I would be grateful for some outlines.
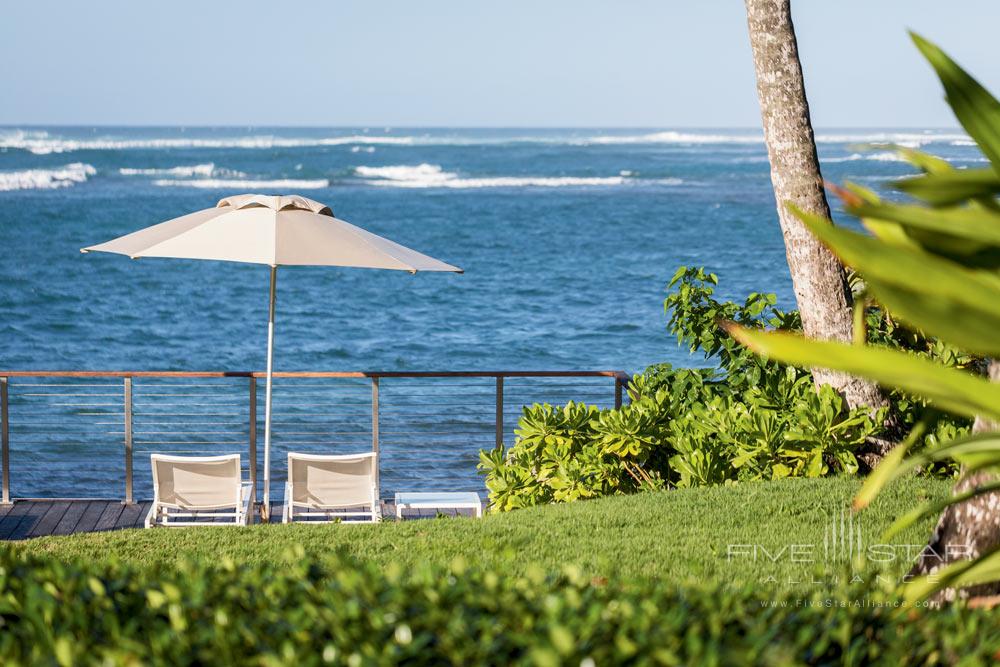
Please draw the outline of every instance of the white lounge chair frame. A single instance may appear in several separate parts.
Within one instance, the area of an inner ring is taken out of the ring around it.
[[[377,454],[373,452],[343,455],[319,455],[288,452],[288,480],[285,487],[282,522],[287,523],[298,521],[313,523],[328,523],[332,522],[355,523],[380,522],[382,517],[377,484]],[[306,469],[315,470],[315,480],[304,474]]]
[[[254,483],[242,481],[240,454],[200,457],[151,454],[154,501],[145,520],[145,527],[164,526],[168,527],[248,525],[252,518],[252,504],[255,494]],[[170,467],[175,472],[186,472],[186,478],[179,489],[167,474]],[[195,519],[212,519],[207,521]]]

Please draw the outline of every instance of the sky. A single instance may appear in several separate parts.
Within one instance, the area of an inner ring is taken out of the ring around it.
[[[760,124],[743,2],[738,0],[353,0],[264,2],[260,0],[173,0],[169,2],[32,0],[4,3],[0,61],[0,124],[244,126],[754,127]],[[994,0],[793,0],[793,11],[814,123],[818,127],[953,127],[936,79],[907,39],[909,27],[937,42],[992,90],[1000,90],[1000,44],[995,39],[1000,3]]]

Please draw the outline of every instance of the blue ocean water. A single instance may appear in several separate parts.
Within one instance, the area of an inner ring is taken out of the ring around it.
[[[634,373],[655,362],[697,363],[666,334],[662,303],[665,283],[679,265],[704,265],[721,276],[721,295],[740,298],[751,291],[776,291],[784,305],[792,306],[789,278],[770,185],[766,155],[759,133],[751,130],[521,129],[64,128],[0,127],[0,369],[257,370],[264,368],[268,270],[261,266],[170,260],[133,261],[114,255],[81,255],[78,249],[213,204],[222,197],[243,192],[299,193],[330,205],[338,217],[465,269],[465,275],[421,274],[326,268],[285,268],[279,272],[276,368],[283,370],[410,370],[621,369]],[[963,133],[952,130],[819,130],[818,144],[825,177],[835,181],[851,179],[876,188],[912,170],[887,150],[863,145],[888,142],[921,147],[968,166],[982,159]],[[473,449],[445,473],[475,484]],[[44,495],[59,486],[53,479],[31,479],[21,495]],[[100,492],[108,483],[96,478],[87,489]]]

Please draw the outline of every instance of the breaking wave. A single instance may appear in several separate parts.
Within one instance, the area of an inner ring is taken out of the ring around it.
[[[847,156],[828,157],[820,160],[823,162],[833,163],[859,161],[860,160],[890,162],[901,162],[905,161],[901,156],[896,153],[890,152],[876,152],[874,153],[853,153]]]
[[[210,178],[215,170],[215,165],[212,163],[201,164],[188,166],[180,166],[169,168],[121,168],[118,170],[121,175],[165,175],[185,177],[201,176]]]
[[[62,153],[85,150],[184,149],[224,149],[229,148],[252,149],[292,148],[318,146],[361,145],[375,144],[404,145],[413,143],[414,137],[392,137],[359,135],[319,138],[305,138],[283,137],[267,135],[225,138],[205,138],[183,137],[123,139],[119,138],[72,139],[49,136],[47,132],[26,132],[19,131],[0,135],[0,149],[21,149],[36,154]]]
[[[242,189],[250,191],[263,190],[323,189],[330,186],[330,181],[326,179],[286,179],[264,180],[242,179],[193,179],[189,180],[171,179],[160,179],[152,181],[154,185],[162,187],[185,187],[207,189]]]
[[[460,177],[457,173],[444,171],[440,166],[423,163],[415,166],[401,165],[378,167],[361,166],[354,169],[355,174],[368,180],[371,185],[387,187],[412,188],[448,188],[459,189],[501,187],[530,187],[607,186],[621,185],[630,180],[630,172],[622,172],[619,176],[601,177],[582,177],[570,176],[548,177],[538,176]],[[656,182],[666,184],[681,184],[681,179],[662,179]]]
[[[55,189],[73,186],[74,184],[86,182],[88,177],[96,174],[96,170],[91,164],[77,163],[72,163],[56,169],[34,169],[6,172],[0,172],[0,191],[28,190],[39,189]]]

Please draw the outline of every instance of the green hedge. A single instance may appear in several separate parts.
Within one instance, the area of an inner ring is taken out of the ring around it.
[[[659,585],[641,588],[582,578],[570,571],[556,578],[542,574],[514,577],[471,569],[458,562],[448,569],[384,572],[341,556],[320,567],[298,559],[250,569],[226,561],[213,566],[182,563],[175,567],[131,568],[112,563],[70,563],[0,549],[0,663],[7,666],[35,664],[239,664],[260,665],[492,664],[583,665],[632,664],[738,664],[949,663],[989,659],[1000,647],[1000,631],[994,614],[959,609],[898,611],[878,606],[828,606],[817,596],[812,607],[784,597],[776,607],[747,591],[698,590]]]

